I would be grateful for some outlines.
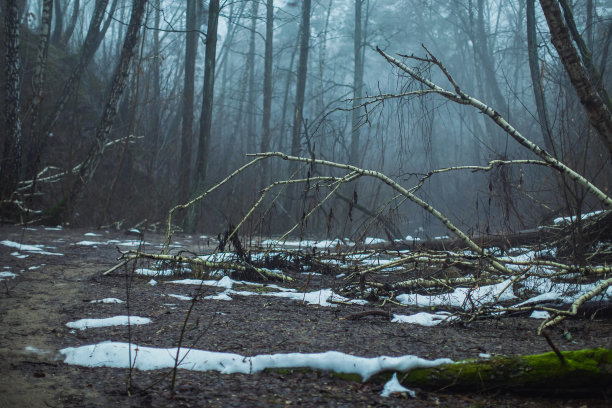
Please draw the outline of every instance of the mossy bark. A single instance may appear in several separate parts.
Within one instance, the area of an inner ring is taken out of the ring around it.
[[[403,375],[398,375],[400,382],[407,387],[417,387],[427,389],[462,391],[482,391],[500,389],[530,393],[561,394],[589,393],[599,395],[605,392],[610,393],[609,386],[612,382],[612,350],[603,348],[562,352],[565,363],[553,352],[543,354],[511,357],[495,357],[483,360],[470,360],[428,368],[416,369]]]

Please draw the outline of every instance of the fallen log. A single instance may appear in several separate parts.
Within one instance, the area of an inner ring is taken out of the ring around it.
[[[497,248],[507,249],[518,246],[534,245],[546,243],[558,236],[559,232],[553,229],[534,229],[521,231],[513,234],[495,234],[474,236],[469,237],[482,248],[499,247]],[[423,249],[440,251],[465,249],[467,247],[463,240],[457,238],[453,239],[439,239],[422,241],[420,240],[397,240],[380,244],[368,245],[367,248],[380,250],[384,249],[391,250],[419,250]]]
[[[431,368],[419,368],[398,377],[403,386],[434,390],[465,391],[481,391],[504,390],[523,393],[552,394],[590,394],[596,397],[612,391],[609,386],[612,382],[612,350],[603,348],[561,352],[564,362],[553,352],[542,354],[510,357],[502,356],[476,360],[468,360],[450,364],[446,364]]]

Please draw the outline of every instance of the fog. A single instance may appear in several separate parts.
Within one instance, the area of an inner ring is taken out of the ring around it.
[[[441,62],[463,92],[489,105],[523,135],[605,192],[610,192],[611,172],[609,148],[579,97],[550,38],[550,30],[539,2],[535,2],[535,56],[530,65],[526,1],[511,0],[407,1],[363,0],[220,1],[217,32],[210,31],[215,1],[25,1],[2,3],[2,68],[0,90],[5,105],[2,131],[2,216],[5,221],[71,225],[163,228],[169,209],[200,195],[253,158],[246,154],[270,151],[349,164],[384,174],[408,189],[424,183],[412,191],[469,234],[507,233],[534,228],[562,215],[574,215],[603,208],[601,203],[580,184],[547,166],[518,163],[492,167],[490,171],[467,169],[430,174],[434,170],[462,166],[486,166],[492,160],[540,159],[477,109],[431,93],[414,94],[425,87],[383,58],[377,47],[448,91],[455,89],[433,58]],[[275,181],[306,177],[305,183],[275,186],[241,228],[243,234],[276,235],[299,223],[292,234],[360,238],[367,236],[429,238],[449,232],[430,212],[410,202],[379,180],[363,177],[343,185],[327,200],[334,183],[309,181],[314,177],[347,175],[342,170],[269,158],[245,170],[204,198],[192,214],[182,209],[175,213],[174,222],[185,229],[216,234],[241,220],[257,201],[261,190]],[[611,9],[607,1],[572,2],[575,26],[598,72],[591,77],[601,95],[610,84]],[[130,49],[127,38],[139,4],[144,10]],[[306,3],[310,6],[306,50],[300,36]],[[18,12],[18,48],[14,46],[15,31],[10,29],[11,4]],[[43,5],[54,3],[48,34],[45,30]],[[215,37],[214,70],[205,63]],[[96,7],[104,11],[100,21],[92,28]],[[533,87],[541,88],[543,99],[538,108]],[[9,54],[18,49],[18,70]],[[194,51],[192,76],[188,50]],[[301,77],[304,103],[298,100]],[[356,24],[356,7],[360,8],[360,24]],[[205,86],[206,74],[215,79]],[[127,70],[120,74],[122,60]]]

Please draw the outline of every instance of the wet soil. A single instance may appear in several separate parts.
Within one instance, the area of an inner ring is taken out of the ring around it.
[[[105,277],[101,274],[117,263],[118,249],[109,240],[138,243],[139,238],[119,231],[61,230],[4,226],[0,228],[0,239],[31,245],[44,245],[44,251],[63,255],[40,254],[0,245],[0,270],[16,273],[17,277],[0,280],[0,407],[93,407],[286,406],[444,406],[605,407],[612,403],[602,390],[592,395],[572,398],[538,395],[517,395],[503,391],[462,394],[417,390],[417,399],[401,395],[381,397],[382,384],[353,382],[322,372],[297,370],[289,373],[267,372],[249,375],[179,370],[174,394],[170,392],[171,370],[144,371],[107,368],[89,368],[64,364],[57,352],[61,349],[112,340],[158,347],[176,347],[191,302],[168,295],[203,296],[219,293],[221,289],[206,286],[199,293],[196,287],[171,283],[169,278],[156,278],[157,285],[148,284],[152,277],[135,276],[131,270],[119,269]],[[539,321],[523,316],[432,327],[393,323],[383,317],[374,315],[355,320],[346,318],[356,313],[375,309],[393,313],[409,314],[417,310],[390,303],[325,307],[277,297],[232,295],[233,301],[201,300],[196,302],[186,327],[184,343],[188,346],[212,351],[231,352],[248,356],[284,352],[320,352],[335,350],[363,357],[414,355],[430,359],[444,357],[455,359],[477,358],[479,353],[508,355],[531,354],[550,351],[546,341],[535,334]],[[574,350],[589,347],[612,347],[612,320],[596,317],[567,320],[550,335],[561,350]],[[65,323],[81,319],[129,314],[153,319],[151,324],[72,330]],[[332,276],[309,276],[293,271],[294,283],[280,285],[310,291],[322,288],[340,288],[345,282]],[[215,248],[211,239],[177,234],[175,240],[185,249],[198,253],[210,252]],[[163,238],[161,234],[145,233],[145,250],[156,253]],[[112,297],[130,302],[111,304],[90,302]],[[84,240],[101,242],[97,246],[77,244]],[[84,236],[89,231],[101,236]]]

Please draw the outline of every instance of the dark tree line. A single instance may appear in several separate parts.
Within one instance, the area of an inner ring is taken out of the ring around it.
[[[603,2],[556,0],[437,1],[419,0],[389,3],[378,0],[264,1],[151,1],[99,0],[89,3],[62,0],[8,1],[2,3],[2,98],[4,102],[0,173],[0,197],[3,219],[13,221],[104,225],[114,222],[155,224],[174,205],[190,201],[247,160],[245,153],[274,150],[344,162],[379,170],[413,184],[434,168],[524,158],[526,153],[491,122],[476,113],[429,98],[413,98],[367,105],[370,96],[402,93],[405,82],[372,50],[378,46],[390,53],[423,55],[422,43],[442,60],[464,89],[490,105],[538,144],[600,187],[609,192],[612,143],[609,55],[612,32],[612,13]],[[420,191],[472,232],[527,228],[561,212],[572,215],[601,205],[579,186],[540,168],[504,167],[485,174],[462,174],[431,178]],[[341,235],[370,232],[397,237],[436,227],[422,211],[394,202],[390,192],[362,181],[352,190],[342,189],[337,198],[322,206],[308,227]],[[218,230],[247,211],[260,190],[275,180],[316,175],[316,169],[302,169],[298,165],[266,161],[239,180],[234,180],[176,219],[186,230]],[[271,234],[314,208],[323,193],[293,186],[279,190],[280,198],[268,203],[260,221],[250,229]],[[419,68],[428,71],[427,61]]]

